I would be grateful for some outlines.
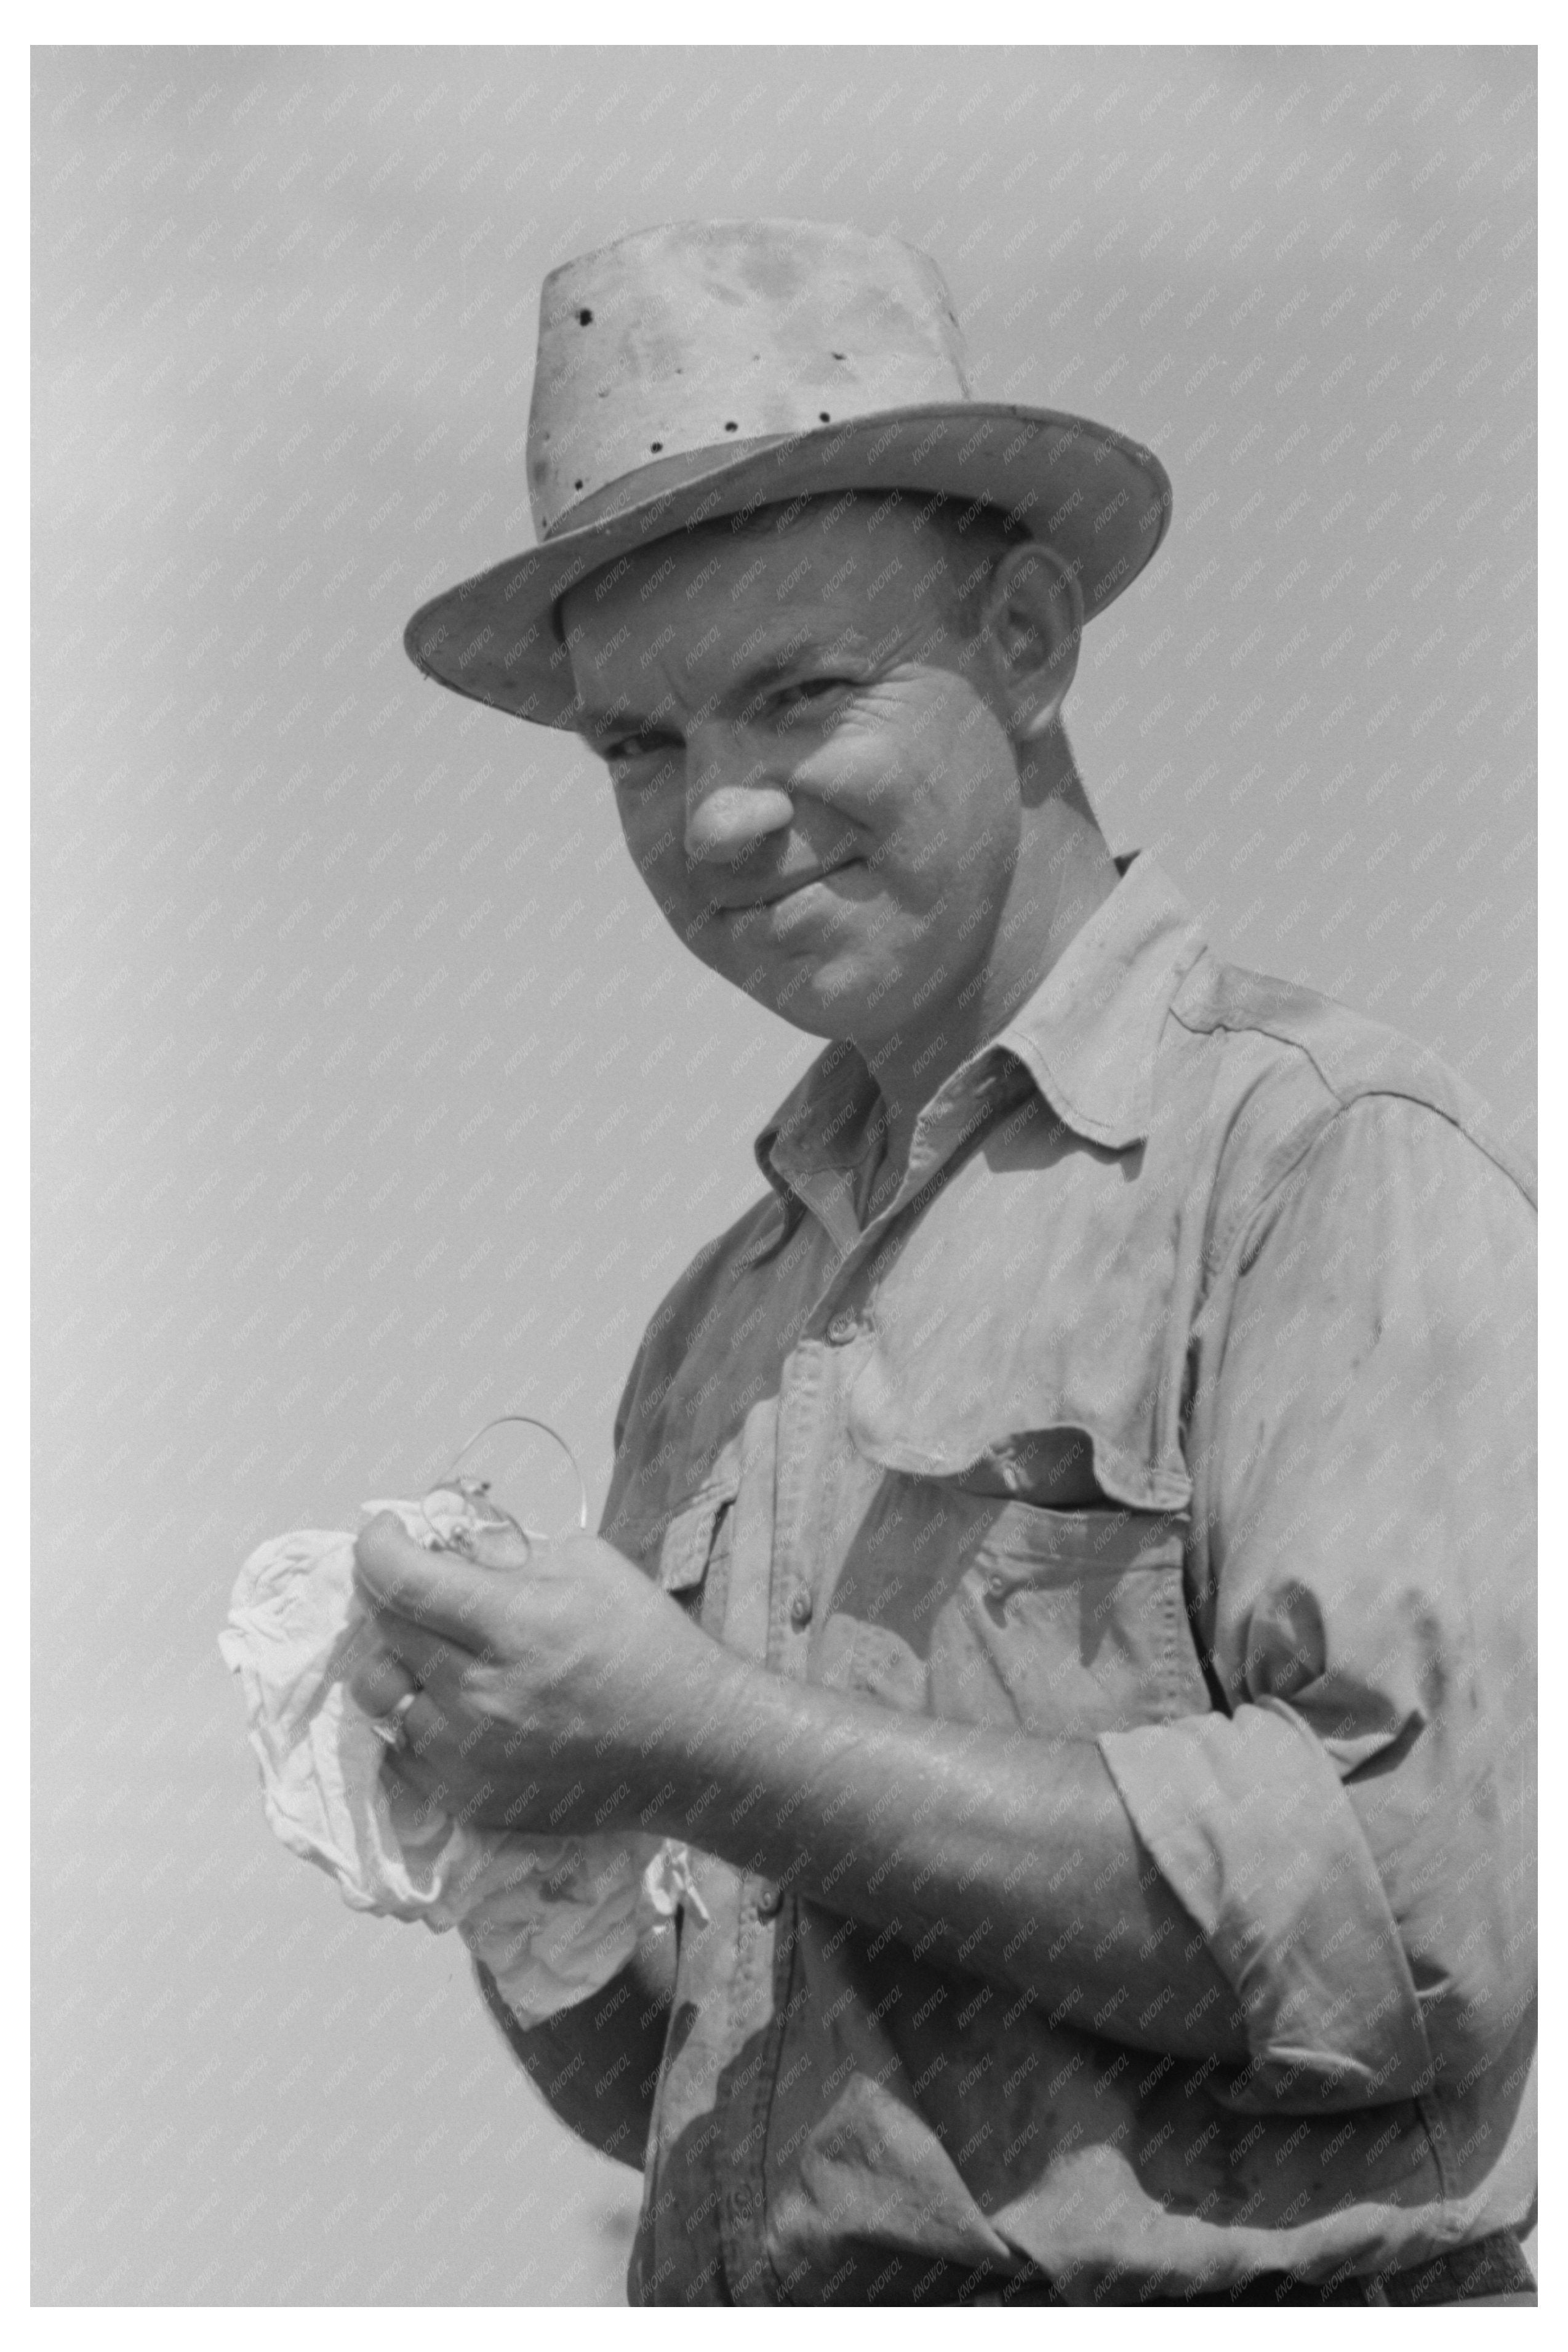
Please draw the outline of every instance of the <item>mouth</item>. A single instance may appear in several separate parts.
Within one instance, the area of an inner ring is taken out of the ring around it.
[[[831,867],[816,869],[804,875],[781,877],[767,888],[745,899],[722,904],[718,911],[731,919],[741,919],[783,904],[831,877],[864,861],[850,857]]]

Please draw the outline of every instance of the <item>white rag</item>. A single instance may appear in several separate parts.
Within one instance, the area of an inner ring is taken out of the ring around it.
[[[331,1874],[350,1907],[457,1932],[491,1973],[507,2005],[525,2029],[590,1996],[626,1966],[641,1932],[685,1901],[702,1913],[684,1847],[632,1833],[542,1837],[483,1830],[429,1811],[382,1769],[388,1749],[345,1686],[367,1614],[353,1582],[353,1537],[339,1531],[299,1530],[266,1542],[247,1559],[237,1579],[219,1650],[241,1683],[270,1827],[289,1850]],[[365,1505],[365,1517],[390,1509],[416,1540],[430,1543],[430,1526],[416,1505],[393,1500]]]

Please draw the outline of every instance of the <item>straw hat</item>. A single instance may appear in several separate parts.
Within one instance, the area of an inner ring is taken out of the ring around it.
[[[1075,568],[1091,618],[1127,586],[1155,551],[1168,523],[1173,493],[1161,463],[1138,443],[1080,416],[971,397],[960,331],[947,289],[932,259],[897,239],[820,222],[697,222],[647,229],[556,268],[542,287],[537,370],[526,445],[528,488],[538,544],[435,596],[409,621],[404,646],[420,668],[450,688],[537,723],[571,727],[578,706],[569,657],[553,619],[556,601],[581,578],[653,541],[803,496],[897,489],[985,503],[1009,515]]]

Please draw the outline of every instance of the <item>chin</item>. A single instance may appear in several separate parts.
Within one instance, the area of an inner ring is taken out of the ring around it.
[[[861,1039],[897,1024],[897,1002],[903,993],[900,974],[872,974],[830,963],[813,965],[802,962],[790,969],[737,976],[737,983],[757,1002],[799,1030],[828,1039]]]

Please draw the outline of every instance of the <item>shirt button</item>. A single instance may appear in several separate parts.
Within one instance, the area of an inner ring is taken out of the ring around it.
[[[734,2211],[740,2217],[749,2217],[755,2207],[755,2194],[749,2184],[741,2181],[734,2187],[731,2193],[731,2200]]]
[[[782,1890],[776,1885],[768,1885],[760,1892],[758,1897],[756,1907],[758,1919],[766,1921],[777,1917],[782,1906],[783,1898]]]
[[[831,1343],[837,1346],[844,1345],[855,1337],[859,1328],[859,1318],[852,1311],[841,1310],[833,1316],[827,1328],[827,1336]]]
[[[804,1630],[810,1623],[814,1611],[811,1596],[804,1591],[798,1593],[791,1601],[789,1614],[791,1624],[798,1630]]]
[[[1004,1598],[1008,1589],[1005,1577],[999,1573],[992,1573],[988,1580],[988,1589],[990,1595],[997,1599]]]

